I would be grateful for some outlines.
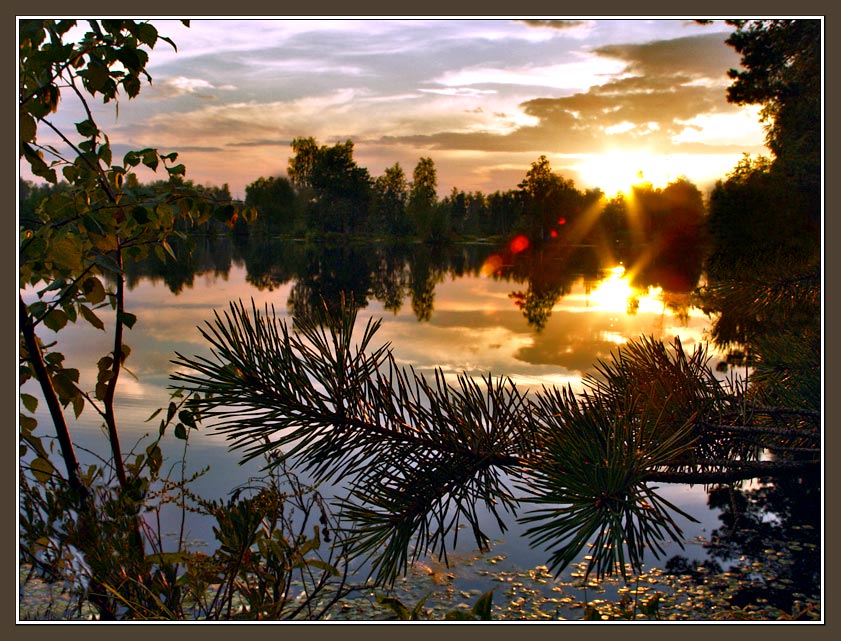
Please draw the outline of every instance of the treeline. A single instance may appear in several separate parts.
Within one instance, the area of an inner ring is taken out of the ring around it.
[[[608,200],[600,189],[581,190],[570,180],[553,171],[545,155],[536,160],[516,188],[487,194],[477,191],[466,192],[455,188],[441,200],[437,194],[437,170],[431,157],[420,157],[410,176],[399,163],[385,169],[383,175],[374,177],[353,159],[353,141],[322,146],[312,137],[292,140],[294,155],[289,161],[288,177],[261,177],[246,187],[246,203],[259,213],[251,233],[319,237],[335,234],[412,237],[425,242],[444,242],[459,238],[522,235],[534,244],[558,237],[577,243],[623,242],[632,243],[688,239],[698,240],[705,214],[702,192],[685,178],[659,190],[648,184],[635,187],[632,199],[617,196]]]
[[[523,236],[534,246],[555,238],[574,244],[593,244],[608,247],[654,243],[668,252],[701,251],[706,213],[703,196],[695,185],[682,178],[659,190],[648,184],[635,186],[630,198],[618,195],[608,200],[600,189],[579,190],[572,181],[553,171],[547,158],[541,155],[532,165],[516,188],[485,194],[480,191],[465,192],[454,187],[446,197],[438,198],[437,170],[431,157],[421,157],[409,177],[399,163],[387,168],[381,176],[374,177],[353,159],[353,141],[320,146],[314,138],[297,138],[291,143],[295,155],[289,160],[288,177],[260,177],[246,187],[245,206],[256,214],[252,221],[219,217],[197,223],[181,220],[173,224],[181,231],[195,233],[233,233],[264,237],[282,236],[315,239],[348,236],[413,239],[436,244],[460,239]],[[56,206],[56,201],[73,199],[68,184],[44,185],[20,181],[20,224],[24,229],[38,226],[38,206]],[[203,186],[179,179],[140,184],[134,174],[128,174],[124,188],[140,197],[150,197],[166,188],[177,198],[179,185],[189,186],[217,205],[233,201],[228,186]]]

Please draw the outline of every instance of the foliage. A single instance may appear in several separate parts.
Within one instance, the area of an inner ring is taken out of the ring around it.
[[[310,229],[323,233],[328,232],[350,233],[364,230],[369,213],[372,189],[372,181],[367,169],[358,166],[353,157],[353,142],[349,140],[331,146],[320,146],[312,137],[292,140],[292,147],[295,155],[289,159],[288,174],[293,184],[308,191],[312,194],[307,211],[307,224]]]
[[[813,263],[819,253],[821,206],[821,21],[812,19],[790,20],[733,20],[727,22],[736,29],[726,41],[741,55],[742,70],[729,70],[733,83],[728,89],[728,101],[738,104],[759,104],[767,130],[767,143],[773,155],[773,160],[745,158],[724,181],[717,183],[710,200],[710,223],[713,251],[710,260],[710,272],[720,278],[727,269],[751,262],[760,263],[768,256],[781,254],[793,263],[795,271],[807,271],[796,264]]]
[[[160,473],[163,461],[159,437],[134,458],[130,466],[136,475],[144,468],[143,485],[130,495],[117,490],[102,477],[102,469],[92,465],[85,480],[92,492],[95,517],[67,511],[74,502],[56,476],[38,486],[22,473],[22,526],[28,536],[21,548],[24,559],[50,581],[65,581],[81,608],[86,599],[95,605],[99,618],[123,620],[269,620],[322,618],[338,600],[358,588],[346,582],[347,565],[327,543],[335,536],[333,519],[320,495],[280,468],[268,475],[235,490],[228,501],[206,501],[190,493],[188,484],[207,469],[189,478],[162,478]],[[185,515],[213,519],[215,549],[209,554],[188,548],[183,539]],[[160,531],[161,517],[173,506],[181,512],[181,531],[174,540]],[[133,537],[133,523],[141,512],[143,536],[150,553],[139,557]],[[191,428],[173,420],[175,436],[187,442]],[[193,423],[187,409],[169,413]],[[32,467],[36,478],[43,471]]]
[[[138,454],[123,454],[115,402],[117,385],[131,351],[123,336],[138,320],[126,307],[125,267],[152,253],[161,260],[174,256],[171,240],[190,241],[186,232],[214,220],[232,227],[239,214],[226,189],[207,189],[184,180],[185,166],[176,163],[177,155],[150,148],[128,151],[120,161],[114,160],[108,135],[98,127],[89,100],[100,97],[105,103],[138,96],[151,48],[160,40],[173,44],[149,23],[124,20],[87,21],[89,29],[77,43],[67,42],[75,21],[21,20],[20,24],[19,91],[20,157],[46,185],[29,189],[20,231],[19,271],[20,383],[37,382],[54,428],[65,475],[56,466],[49,437],[40,432],[34,415],[40,402],[36,396],[22,391],[19,429],[21,506],[20,555],[53,578],[67,578],[81,598],[93,604],[100,618],[178,616],[180,587],[176,586],[183,541],[179,541],[173,558],[163,554],[163,542],[145,521],[159,493],[175,487],[159,475],[162,462],[160,439],[176,415],[175,436],[184,440],[197,419],[187,406],[171,403],[157,437]],[[77,365],[66,364],[59,339],[48,344],[41,335],[59,333],[69,323],[81,319],[103,332],[111,324],[113,349],[97,360],[95,388],[86,391]],[[111,457],[82,470],[64,412],[71,408],[76,418],[89,406],[103,419]],[[163,166],[167,179],[142,186],[133,171],[141,165],[155,171]],[[59,108],[80,116],[72,131],[61,129]],[[175,485],[182,491],[186,478]]]
[[[253,228],[255,234],[265,235],[284,234],[293,234],[299,231],[302,215],[300,202],[290,180],[282,177],[273,177],[265,178],[261,177],[252,183],[246,186],[246,205],[253,207],[258,213],[258,217]]]
[[[762,118],[766,122],[768,146],[775,155],[775,168],[800,185],[798,191],[814,192],[818,189],[821,164],[821,134],[820,127],[821,93],[821,21],[816,19],[737,20],[727,21],[736,29],[726,41],[741,57],[742,70],[730,70],[728,75],[734,80],[727,93],[728,101],[738,104],[762,104]]]
[[[476,506],[479,502],[493,512],[510,509],[513,499],[500,474],[515,467],[517,446],[516,422],[521,420],[520,395],[501,384],[486,381],[496,402],[487,406],[481,386],[463,377],[457,389],[448,386],[440,372],[433,382],[399,371],[389,350],[381,348],[365,353],[380,323],[369,322],[357,347],[351,344],[355,314],[343,309],[341,315],[324,314],[332,321],[330,334],[308,318],[299,319],[296,334],[267,314],[249,313],[242,304],[236,305],[201,332],[217,353],[217,361],[199,357],[191,360],[179,354],[176,362],[196,372],[175,374],[178,383],[191,388],[213,387],[213,397],[203,408],[247,459],[288,446],[280,460],[294,458],[316,483],[340,478],[348,482],[348,493],[340,503],[339,515],[346,523],[350,556],[371,558],[372,572],[379,582],[389,583],[429,546],[446,555],[445,537],[466,520],[480,548],[490,541],[480,528]],[[414,536],[419,538],[415,553],[406,552]],[[427,407],[430,398],[438,402]]]
[[[409,194],[409,186],[402,168],[398,162],[391,167],[386,168],[384,174],[376,179],[374,183],[374,199],[373,203],[374,215],[379,222],[377,228],[394,235],[405,235],[411,231],[411,225],[406,210]]]
[[[524,180],[518,185],[524,194],[525,208],[525,218],[524,223],[525,231],[533,243],[539,243],[559,234],[559,228],[563,228],[568,241],[574,243],[580,242],[586,236],[593,221],[588,220],[588,211],[603,198],[599,190],[583,193],[577,190],[572,180],[566,179],[552,171],[549,161],[545,156],[540,156],[538,160],[532,164]]]
[[[429,551],[446,561],[464,524],[481,550],[490,547],[479,513],[487,510],[503,532],[507,514],[529,525],[531,544],[549,547],[551,569],[558,572],[574,563],[586,546],[595,545],[582,576],[641,571],[644,551],[662,552],[661,541],[682,538],[675,515],[692,518],[658,495],[654,482],[718,483],[814,471],[820,459],[820,330],[813,324],[820,297],[813,271],[756,282],[749,323],[786,332],[745,335],[758,368],[750,388],[723,388],[707,367],[705,354],[640,338],[601,364],[583,396],[551,388],[527,397],[508,379],[457,377],[453,383],[438,369],[432,380],[398,367],[387,345],[370,350],[379,322],[370,321],[354,345],[357,304],[315,311],[315,290],[298,292],[295,331],[278,322],[273,310],[235,305],[201,331],[215,352],[213,358],[178,356],[175,383],[189,392],[170,403],[155,439],[138,453],[123,454],[114,402],[117,385],[131,352],[123,336],[138,320],[126,307],[125,284],[129,267],[150,255],[175,258],[175,239],[189,244],[188,230],[209,229],[211,221],[233,228],[243,218],[227,190],[190,184],[176,154],[140,148],[115,161],[108,136],[95,122],[92,97],[107,103],[139,95],[150,50],[163,38],[149,22],[93,19],[79,43],[68,43],[74,21],[24,20],[20,22],[19,93],[20,157],[46,186],[25,185],[20,230],[20,380],[37,382],[54,426],[65,473],[60,473],[49,441],[36,430],[37,397],[21,392],[20,555],[55,580],[64,579],[105,618],[170,619],[319,618],[355,587],[346,582],[351,561],[362,561],[377,585],[389,586]],[[514,205],[542,242],[552,230],[558,208],[569,215],[573,239],[592,233],[597,192],[580,194],[540,157],[516,194],[468,197],[457,192],[438,204],[434,162],[421,158],[408,193],[398,164],[378,183],[353,161],[353,142],[324,147],[311,138],[294,140],[289,175],[298,197],[312,200],[307,223],[318,233],[369,230],[372,197],[396,229],[404,202],[422,239],[438,241],[473,224],[496,230],[512,219],[493,207]],[[741,166],[713,195],[718,247],[747,194],[769,193],[771,211],[805,229],[788,248],[800,267],[810,267],[815,208],[797,206],[798,197],[814,195],[815,21],[739,22],[732,40],[748,72],[733,75],[732,101],[764,103],[774,163]],[[184,443],[203,417],[212,421],[247,458],[266,456],[268,475],[223,503],[207,503],[189,494],[188,479],[162,477],[161,439],[169,428]],[[112,349],[98,360],[95,387],[86,391],[77,367],[43,337],[81,318],[101,331],[113,323]],[[218,548],[210,556],[188,550],[180,538],[171,545],[149,522],[170,504],[215,518]],[[76,418],[89,406],[105,423],[111,458],[82,470],[64,414],[71,406]],[[652,221],[669,221],[678,232],[699,226],[699,192],[687,183],[657,193],[672,203],[662,211],[648,201]],[[419,318],[428,317],[436,274],[419,270],[407,280]],[[342,483],[334,516],[320,493],[286,470],[290,462],[317,483]],[[660,597],[633,604],[623,601],[611,616],[660,616]],[[78,99],[75,132],[63,131],[54,115],[70,96]],[[705,293],[712,308],[735,295],[715,279]],[[141,166],[166,172],[166,180],[141,186],[134,171]],[[411,611],[390,596],[382,602],[400,615],[420,616],[422,601]],[[490,618],[489,592],[474,605],[472,617]],[[780,191],[780,176],[794,176],[798,189]],[[257,185],[265,192],[280,186],[292,202],[291,184]],[[552,305],[533,296],[535,318]],[[757,81],[768,68],[776,72],[768,85]],[[605,617],[592,605],[584,617]],[[539,507],[520,515],[522,504]]]
[[[446,239],[450,233],[446,209],[439,205],[437,194],[437,172],[433,160],[427,156],[419,159],[413,171],[413,176],[408,197],[407,210],[417,235],[424,241],[440,242]]]
[[[507,379],[458,377],[450,383],[439,369],[432,380],[398,367],[388,346],[372,347],[379,321],[369,320],[354,343],[355,305],[325,311],[318,321],[297,317],[295,333],[269,309],[261,310],[238,303],[200,330],[213,351],[213,358],[177,355],[175,385],[200,395],[201,412],[247,459],[271,453],[320,482],[337,482],[342,494],[335,505],[352,556],[364,558],[376,583],[389,585],[427,550],[444,559],[457,538],[459,524],[464,521],[480,549],[486,549],[490,538],[481,528],[479,507],[489,512],[504,532],[506,512],[530,525],[532,544],[554,547],[550,563],[557,572],[571,564],[594,534],[598,538],[588,570],[600,576],[641,564],[644,550],[658,551],[660,541],[681,536],[674,514],[686,515],[659,496],[651,482],[723,482],[788,471],[759,459],[760,443],[785,447],[774,428],[763,423],[764,409],[749,405],[739,390],[725,390],[707,365],[703,349],[687,356],[677,341],[670,352],[660,343],[644,339],[613,355],[580,399],[569,390],[548,389],[528,397]],[[517,516],[520,503],[550,506]],[[804,426],[801,438],[814,439],[817,432]],[[521,496],[508,487],[509,478],[518,484]],[[817,464],[811,457],[794,469]]]

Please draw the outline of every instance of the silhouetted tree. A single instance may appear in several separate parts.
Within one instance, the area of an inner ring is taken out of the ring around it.
[[[431,241],[439,241],[444,239],[448,231],[448,226],[445,209],[438,206],[437,189],[437,172],[433,160],[427,156],[419,160],[413,172],[413,178],[409,193],[408,210],[418,236],[424,240]]]
[[[349,140],[343,143],[337,143],[331,147],[319,146],[313,138],[297,138],[291,143],[295,155],[289,160],[288,174],[293,183],[310,191],[312,195],[308,202],[307,221],[308,227],[314,231],[348,233],[363,231],[371,204],[372,182],[367,169],[358,166],[353,158],[353,142]]]
[[[398,162],[391,167],[386,168],[384,174],[376,179],[374,183],[373,217],[377,227],[388,233],[396,235],[405,235],[411,231],[411,223],[407,217],[407,204],[409,193],[409,186],[404,171]]]
[[[735,81],[728,89],[728,100],[736,104],[757,104],[762,106],[762,117],[767,129],[767,143],[775,157],[774,169],[797,184],[798,189],[813,194],[819,189],[821,168],[821,22],[816,19],[796,19],[792,20],[737,20],[727,21],[737,29],[726,41],[741,55],[742,70],[731,69],[727,74]],[[817,217],[819,200],[813,198],[810,204],[811,214]]]
[[[301,222],[301,206],[291,182],[287,177],[261,177],[252,183],[246,186],[246,205],[256,208],[258,215],[253,231],[260,234],[291,234],[296,232]]]

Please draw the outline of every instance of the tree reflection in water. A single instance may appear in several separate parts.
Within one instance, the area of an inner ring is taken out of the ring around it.
[[[192,286],[196,275],[209,274],[226,279],[232,265],[244,265],[249,283],[259,290],[273,291],[289,283],[288,307],[291,313],[309,313],[324,306],[336,310],[346,298],[362,309],[374,299],[396,315],[408,301],[416,320],[428,323],[434,314],[436,288],[447,280],[464,275],[489,278],[512,285],[509,297],[533,330],[540,334],[558,303],[581,281],[593,305],[600,304],[597,294],[611,268],[625,265],[613,275],[622,281],[609,304],[631,315],[638,308],[641,294],[652,288],[661,288],[662,305],[680,319],[697,303],[718,319],[711,336],[733,351],[732,364],[745,366],[736,354],[755,355],[765,348],[766,362],[770,343],[821,335],[813,326],[819,315],[813,308],[799,304],[770,316],[744,306],[745,286],[738,292],[722,280],[706,282],[698,292],[703,266],[698,252],[665,252],[654,256],[648,247],[613,247],[610,253],[595,245],[578,246],[552,241],[514,251],[512,243],[435,246],[419,243],[310,243],[239,237],[200,237],[192,254],[174,246],[178,260],[165,266],[153,257],[127,267],[127,280],[131,288],[144,278],[163,282],[176,294]],[[679,555],[669,560],[664,570],[677,575],[689,575],[701,584],[711,572],[727,571],[734,566],[758,568],[749,580],[743,580],[731,600],[735,606],[764,602],[790,613],[798,593],[812,596],[820,584],[820,481],[817,473],[754,483],[748,486],[715,485],[708,490],[708,507],[719,512],[720,524],[703,544],[709,558],[699,564]],[[754,274],[754,278],[768,282],[770,274]],[[797,393],[815,400],[806,388]]]

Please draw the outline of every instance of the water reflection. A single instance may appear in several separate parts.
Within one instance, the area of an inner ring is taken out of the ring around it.
[[[127,280],[130,290],[144,278],[154,283],[162,282],[175,295],[194,286],[196,277],[227,279],[233,265],[245,267],[246,281],[258,291],[274,291],[286,285],[293,287],[285,304],[293,315],[317,312],[323,304],[335,310],[343,298],[352,299],[361,310],[374,300],[392,314],[399,314],[407,302],[416,320],[429,323],[436,308],[436,290],[446,281],[464,277],[485,278],[509,285],[508,298],[533,330],[543,331],[554,311],[582,285],[591,311],[636,314],[643,302],[655,299],[684,320],[688,320],[691,295],[701,275],[700,257],[694,254],[690,263],[683,254],[652,260],[648,248],[607,252],[593,245],[573,245],[552,241],[533,248],[517,239],[496,246],[488,244],[441,245],[386,243],[356,243],[338,244],[308,243],[254,237],[197,237],[192,254],[183,246],[175,246],[177,260],[165,264],[153,255],[128,267]]]
[[[351,296],[364,314],[385,318],[378,340],[393,344],[397,361],[422,373],[439,367],[448,374],[507,375],[521,388],[556,385],[577,387],[585,374],[626,340],[644,334],[667,340],[678,334],[687,348],[708,338],[709,318],[693,305],[700,268],[695,262],[651,260],[645,249],[607,252],[596,247],[546,243],[539,248],[519,247],[510,243],[443,246],[391,243],[334,245],[224,236],[198,238],[192,255],[176,245],[177,262],[164,264],[153,258],[127,266],[128,306],[140,319],[126,341],[133,347],[130,365],[139,378],[126,378],[119,399],[127,438],[133,439],[150,428],[143,421],[167,400],[167,387],[173,351],[192,354],[207,349],[195,328],[224,308],[229,300],[254,298],[257,306],[274,305],[279,314],[289,316],[340,303],[342,296]],[[671,569],[696,568],[700,562],[725,566],[743,556],[763,563],[764,542],[799,534],[800,560],[779,577],[799,580],[815,575],[814,535],[802,529],[815,515],[789,518],[793,506],[779,498],[788,486],[776,483],[755,491],[722,490],[709,494],[704,534],[711,538],[707,561],[675,556]],[[204,433],[190,445],[189,461],[197,469],[212,461],[212,471],[195,489],[207,498],[219,498],[257,469],[239,468],[220,438]],[[89,354],[108,352],[100,333],[88,327],[67,327],[67,357],[74,362],[95,362]],[[692,514],[703,519],[705,489],[697,487],[678,504],[693,503]],[[516,560],[524,564],[544,562],[541,554],[513,546],[523,555]],[[85,413],[80,421],[90,421],[90,435],[99,435],[95,417]],[[95,380],[96,371],[81,372],[82,387]],[[196,530],[195,537],[210,540],[210,533]],[[771,515],[783,524],[775,531]],[[687,528],[689,538],[702,532]],[[684,487],[667,488],[680,493]]]

